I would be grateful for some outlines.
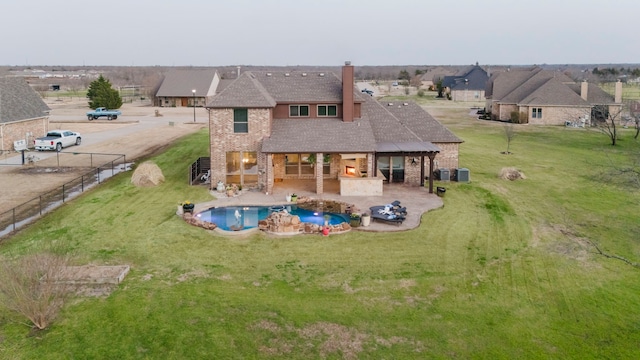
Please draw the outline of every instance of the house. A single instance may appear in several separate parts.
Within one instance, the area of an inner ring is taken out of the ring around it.
[[[196,106],[201,107],[205,106],[215,94],[220,81],[220,77],[215,69],[193,69],[189,70],[173,70],[166,74],[155,96],[154,105],[161,107],[192,107]]]
[[[477,64],[468,69],[462,71],[459,74],[451,76],[445,76],[443,79],[442,85],[445,89],[445,93],[448,98],[454,101],[461,101],[465,102],[470,101],[484,101],[486,84],[489,78],[488,73],[476,63]]]
[[[0,78],[0,151],[4,152],[9,151],[22,150],[20,143],[27,146],[33,143],[34,139],[45,134],[49,129],[49,125],[48,118],[50,109],[35,90],[22,78],[12,77]]]
[[[592,119],[600,117],[608,112],[618,112],[621,108],[622,83],[618,82],[615,87],[615,93],[613,97],[596,85],[590,84],[586,81],[577,82],[561,72],[556,71],[544,70],[538,67],[530,69],[512,70],[494,74],[487,83],[485,108],[493,120],[508,121],[541,125],[564,125],[568,123],[581,122],[587,125]]]
[[[436,90],[437,82],[441,80],[446,76],[450,76],[455,75],[458,71],[458,69],[454,67],[450,67],[436,66],[438,67],[429,68],[422,74],[420,75],[421,87],[432,90]]]
[[[295,71],[285,72],[245,72],[218,94],[206,106],[209,111],[211,155],[211,185],[219,182],[240,184],[270,193],[277,182],[295,179],[315,182],[315,192],[322,195],[325,180],[339,181],[342,195],[382,195],[382,182],[401,183],[419,186],[428,178],[431,190],[434,167],[458,168],[458,146],[462,141],[417,105],[410,103],[381,103],[357,90],[354,81],[354,67],[348,62],[342,67],[342,77],[332,73]]]

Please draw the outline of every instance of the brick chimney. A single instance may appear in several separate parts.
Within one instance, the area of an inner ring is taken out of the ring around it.
[[[615,86],[614,99],[615,103],[622,103],[622,83],[619,79],[615,84]]]
[[[581,84],[581,91],[580,95],[583,100],[588,101],[588,96],[587,98],[588,92],[588,84],[586,80],[583,80]]]
[[[350,61],[346,61],[342,69],[343,104],[342,105],[343,121],[348,122],[353,122],[354,118],[354,67],[352,66]]]

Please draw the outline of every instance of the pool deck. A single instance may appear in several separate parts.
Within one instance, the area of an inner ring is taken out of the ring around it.
[[[295,193],[300,197],[309,197],[314,199],[333,200],[355,205],[356,209],[363,213],[369,213],[369,207],[388,204],[396,200],[401,201],[401,206],[407,208],[407,214],[406,219],[402,224],[398,224],[375,221],[372,217],[370,225],[365,227],[362,226],[352,229],[356,231],[369,231],[373,232],[392,231],[403,231],[415,228],[419,226],[423,214],[431,210],[444,207],[443,199],[434,194],[429,194],[427,188],[400,184],[383,184],[383,196],[340,196],[338,181],[325,180],[324,187],[324,193],[319,195],[315,193],[315,185],[312,181],[296,180],[288,180],[282,183],[277,183],[272,193],[267,194],[257,191],[243,191],[239,196],[229,197],[214,190],[210,193],[218,199],[196,204],[195,209],[196,213],[212,207],[228,206],[271,205],[279,205],[286,204],[286,194]]]

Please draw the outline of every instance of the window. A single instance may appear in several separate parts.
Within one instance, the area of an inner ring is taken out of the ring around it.
[[[317,109],[318,115],[318,117],[336,117],[337,115],[337,105],[318,105]]]
[[[234,133],[248,133],[248,110],[246,109],[234,109]]]
[[[309,115],[309,105],[290,105],[290,117],[308,117]]]
[[[240,152],[236,151],[234,152],[226,152],[226,182],[230,184],[234,183],[239,184],[255,184],[258,182],[257,159],[257,152],[244,151]]]
[[[532,111],[532,118],[536,118],[541,119],[542,117],[542,108],[533,108]]]

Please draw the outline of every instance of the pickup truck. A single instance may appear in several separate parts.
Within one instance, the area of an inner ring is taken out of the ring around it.
[[[45,137],[40,137],[35,140],[35,149],[39,151],[46,150],[54,150],[59,152],[65,147],[81,144],[81,134],[67,130],[52,130],[47,133]]]
[[[106,116],[108,120],[117,119],[117,117],[122,113],[118,110],[110,110],[104,107],[99,107],[94,110],[86,113],[88,120],[94,120],[99,118],[100,117]]]

